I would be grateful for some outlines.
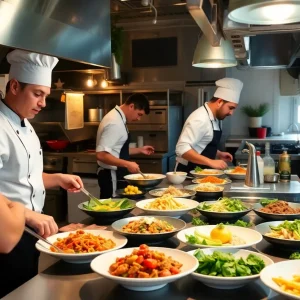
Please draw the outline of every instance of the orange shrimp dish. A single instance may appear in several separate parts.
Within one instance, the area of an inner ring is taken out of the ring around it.
[[[219,178],[215,176],[208,176],[202,179],[197,179],[197,182],[200,183],[208,183],[221,184],[225,184],[227,181],[224,179]]]
[[[174,260],[169,256],[168,257],[163,253],[156,251],[150,250],[148,246],[144,244],[139,246],[139,249],[134,249],[132,254],[126,256],[121,258],[117,258],[115,262],[109,268],[109,274],[121,277],[136,278],[151,278],[164,277],[178,274],[182,265],[181,263]]]
[[[233,169],[232,169],[230,173],[233,174],[246,174],[247,169],[243,168],[239,166],[237,166]]]
[[[113,248],[117,245],[110,239],[105,239],[100,236],[101,235],[97,236],[91,233],[84,232],[83,230],[79,230],[74,233],[70,233],[67,237],[63,238],[57,238],[57,241],[53,243],[53,244],[66,253],[70,254],[87,253],[102,251],[108,250]],[[53,252],[58,252],[52,247],[49,248]]]

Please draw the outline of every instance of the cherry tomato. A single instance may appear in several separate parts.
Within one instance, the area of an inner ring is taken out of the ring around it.
[[[174,274],[179,274],[180,272],[180,270],[179,269],[175,267],[171,267],[170,270],[171,274],[176,275]]]
[[[145,259],[143,263],[143,266],[150,269],[155,269],[157,267],[158,263],[156,259]]]
[[[142,264],[144,260],[144,258],[141,254],[137,259],[136,261],[138,264]]]
[[[145,244],[142,244],[138,247],[142,250],[143,249],[148,249],[149,247]]]

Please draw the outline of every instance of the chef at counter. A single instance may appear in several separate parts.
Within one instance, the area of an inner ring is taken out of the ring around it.
[[[197,166],[204,168],[224,169],[227,168],[227,162],[231,162],[233,158],[230,153],[218,150],[218,146],[221,138],[222,132],[220,124],[220,121],[233,114],[234,110],[237,108],[243,84],[240,80],[232,78],[224,78],[217,81],[216,82],[217,89],[212,99],[196,110],[190,115],[186,121],[176,146],[176,153],[181,163],[179,167],[180,170],[188,172],[192,170]]]
[[[149,114],[149,103],[147,97],[140,93],[134,93],[121,106],[117,106],[105,115],[98,128],[96,144],[96,156],[99,167],[98,174],[98,181],[100,188],[100,198],[104,199],[114,196],[117,188],[124,188],[127,184],[122,181],[124,176],[130,173],[136,173],[140,172],[139,165],[135,162],[130,161],[130,155],[139,154],[151,155],[155,149],[151,146],[144,146],[140,148],[129,148],[130,136],[126,123],[129,121],[139,121],[144,114]]]

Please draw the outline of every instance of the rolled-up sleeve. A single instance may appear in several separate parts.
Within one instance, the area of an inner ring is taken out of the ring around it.
[[[185,153],[190,150],[193,149],[197,151],[197,146],[204,136],[207,130],[207,126],[205,126],[205,124],[204,120],[196,119],[191,119],[186,122],[176,145],[176,155],[180,157]]]
[[[116,124],[108,124],[103,128],[99,128],[98,131],[97,135],[96,152],[99,152],[104,151],[114,155],[114,149],[119,142],[120,138],[121,138],[120,133],[120,127]]]

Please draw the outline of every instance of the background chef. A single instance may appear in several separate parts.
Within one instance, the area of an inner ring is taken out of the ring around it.
[[[42,214],[45,196],[45,189],[57,186],[72,191],[78,191],[83,186],[81,180],[78,176],[63,174],[49,174],[43,173],[43,155],[40,142],[33,128],[27,119],[32,119],[46,104],[46,98],[50,93],[52,70],[59,60],[50,56],[18,50],[14,50],[7,55],[7,60],[11,65],[5,98],[0,103],[0,192],[13,202],[19,202],[25,205],[25,217],[26,225],[31,227],[44,237],[54,234],[58,229],[53,217]],[[0,298],[37,274],[39,253],[35,248],[36,239],[24,233],[19,243],[9,254],[0,254]]]
[[[126,123],[140,120],[144,114],[149,114],[149,103],[147,98],[144,94],[136,93],[129,96],[125,103],[120,106],[116,105],[117,106],[105,115],[98,128],[96,144],[96,156],[99,167],[98,174],[98,181],[100,188],[100,197],[103,199],[115,196],[116,189],[124,188],[127,184],[124,180],[124,176],[130,173],[137,173],[140,171],[139,166],[136,162],[130,161],[130,155],[139,154],[149,155],[154,152],[154,148],[151,146],[144,146],[140,148],[129,148],[130,136]]]
[[[214,94],[213,98],[202,106],[194,111],[188,118],[185,123],[182,131],[176,146],[176,153],[179,158],[178,161],[182,163],[179,168],[180,170],[188,172],[192,170],[197,166],[206,168],[223,169],[227,167],[227,162],[232,161],[232,155],[227,152],[218,151],[218,146],[221,138],[222,132],[219,121],[224,119],[228,116],[231,116],[238,105],[243,84],[240,80],[232,78],[224,78],[217,81],[216,82],[217,89]]]

